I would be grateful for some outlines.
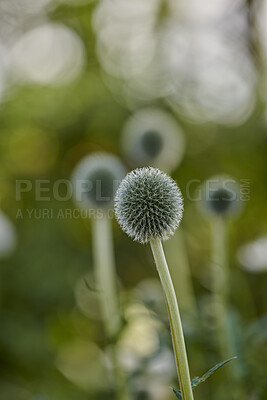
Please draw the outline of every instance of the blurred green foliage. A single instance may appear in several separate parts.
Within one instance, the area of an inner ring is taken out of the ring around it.
[[[120,147],[120,136],[123,125],[131,113],[126,104],[119,103],[107,86],[95,52],[95,36],[92,29],[91,20],[95,2],[77,5],[62,3],[48,10],[48,19],[64,24],[77,32],[83,43],[85,51],[85,67],[75,80],[64,86],[47,87],[31,84],[16,84],[7,94],[0,107],[0,178],[1,208],[16,225],[19,245],[13,255],[0,261],[0,341],[1,361],[0,388],[1,398],[8,400],[96,400],[111,397],[101,364],[92,381],[93,391],[78,380],[68,379],[69,370],[65,375],[59,367],[67,355],[65,349],[88,342],[98,344],[98,351],[93,346],[78,351],[88,354],[88,359],[83,360],[74,354],[72,367],[95,369],[96,365],[89,358],[100,356],[106,344],[101,321],[88,318],[78,309],[73,288],[80,277],[93,270],[90,225],[89,220],[56,217],[59,210],[73,209],[73,201],[59,202],[53,198],[52,188],[49,193],[50,201],[37,201],[34,190],[24,194],[21,201],[16,201],[16,179],[49,180],[51,186],[58,179],[68,179],[76,162],[87,153],[101,150],[110,152],[123,158]],[[253,113],[243,125],[230,127],[210,123],[193,124],[181,115],[174,115],[185,132],[186,154],[181,166],[173,174],[185,196],[185,213],[182,225],[186,240],[195,293],[200,314],[199,320],[187,326],[185,314],[185,330],[192,376],[200,375],[219,361],[209,314],[209,287],[210,233],[207,221],[200,215],[195,203],[186,196],[188,180],[195,180],[190,189],[193,196],[199,183],[216,174],[229,174],[238,180],[249,179],[250,200],[246,202],[244,212],[230,226],[231,306],[232,320],[240,334],[237,340],[244,361],[247,390],[254,393],[253,399],[267,399],[266,376],[266,311],[267,301],[266,290],[267,274],[252,274],[241,269],[236,257],[236,250],[240,245],[267,233],[267,130],[263,104],[259,99]],[[123,301],[127,304],[135,286],[144,279],[157,277],[149,249],[134,243],[124,235],[114,221],[115,251]],[[197,398],[215,399],[215,393],[222,397],[226,387],[227,377],[219,373],[199,389]],[[163,310],[160,340],[170,347],[166,315]],[[170,110],[163,99],[155,101],[152,105]],[[49,218],[41,216],[44,209],[50,209]],[[35,209],[31,218],[28,209]],[[18,210],[22,210],[22,217],[18,217]]]

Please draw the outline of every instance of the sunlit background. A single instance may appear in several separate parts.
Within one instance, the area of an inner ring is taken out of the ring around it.
[[[244,390],[249,400],[267,400],[267,344],[266,286],[267,255],[267,0],[97,0],[0,0],[0,328],[1,371],[0,376],[0,398],[6,400],[113,400],[110,359],[94,286],[91,225],[90,219],[73,213],[75,205],[63,182],[58,189],[56,181],[70,179],[74,167],[83,156],[96,152],[108,152],[120,158],[127,170],[146,165],[153,165],[167,172],[178,182],[184,196],[185,212],[181,227],[183,244],[179,257],[172,253],[176,245],[168,247],[170,261],[179,269],[179,260],[187,263],[191,273],[190,300],[183,293],[184,285],[176,281],[177,296],[180,303],[192,377],[200,375],[222,359],[216,346],[210,291],[211,234],[208,220],[201,214],[197,192],[199,186],[212,176],[223,175],[234,177],[244,192],[243,210],[229,225],[230,294],[229,313],[236,335],[236,347],[241,359]],[[121,230],[114,219],[114,242],[118,282],[125,323],[117,343],[121,364],[129,377],[133,400],[168,400],[176,398],[169,387],[178,387],[163,294],[149,247],[132,242]],[[196,391],[196,400],[230,400],[226,373],[219,372]],[[148,155],[141,146],[144,130],[151,130]],[[25,182],[23,194],[18,196],[18,182]],[[152,141],[154,130],[159,132],[158,142]],[[160,156],[152,158],[160,147]]]

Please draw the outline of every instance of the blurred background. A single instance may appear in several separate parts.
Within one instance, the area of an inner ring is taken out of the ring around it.
[[[211,233],[209,223],[199,210],[196,192],[199,185],[216,174],[230,175],[236,179],[243,194],[243,209],[239,216],[229,223],[229,317],[234,327],[236,348],[242,362],[241,374],[248,400],[267,399],[266,375],[267,355],[266,277],[267,264],[267,0],[149,0],[23,0],[0,0],[0,323],[0,346],[1,356],[0,393],[3,400],[82,400],[115,399],[109,378],[110,364],[93,279],[91,220],[73,212],[75,206],[63,180],[68,180],[74,167],[83,156],[96,152],[108,152],[120,158],[128,170],[150,162],[140,159],[138,147],[128,148],[143,129],[159,129],[170,148],[155,165],[170,173],[179,184],[184,196],[185,212],[181,227],[183,235],[182,256],[190,271],[190,291],[196,312],[177,288],[177,295],[180,303],[192,377],[200,375],[222,359],[216,345],[210,294]],[[131,380],[134,400],[165,400],[175,398],[169,386],[177,387],[176,376],[164,300],[149,246],[142,246],[130,240],[114,220],[113,227],[117,274],[125,325],[118,339],[121,363]],[[226,374],[223,369],[195,391],[198,399],[229,399]],[[172,136],[175,125],[180,142],[173,147]],[[180,263],[169,249],[170,263]],[[158,144],[151,141],[152,158]],[[165,159],[174,161],[168,171]]]

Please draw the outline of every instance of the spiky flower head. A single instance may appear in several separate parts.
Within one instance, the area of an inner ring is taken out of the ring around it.
[[[209,179],[202,185],[201,192],[201,200],[200,207],[202,211],[206,214],[211,214],[225,217],[229,216],[233,216],[239,213],[242,208],[240,196],[240,189],[236,181],[232,178],[228,176],[214,176]]]
[[[96,153],[84,157],[77,165],[74,170],[72,176],[73,188],[73,192],[76,203],[80,206],[88,209],[95,208],[108,209],[113,207],[114,203],[114,197],[119,184],[127,172],[120,160],[115,156],[104,153]]]
[[[157,169],[150,167],[145,167],[130,172],[122,181],[117,191],[115,198],[115,213],[118,221],[123,230],[132,238],[137,241],[144,244],[155,238],[166,240],[169,236],[173,235],[182,218],[183,212],[183,200],[181,192],[176,183],[165,173]]]
[[[123,128],[122,139],[122,150],[129,163],[134,167],[139,167],[150,166],[157,167],[167,172],[174,170],[178,166],[182,159],[184,152],[184,139],[181,129],[172,115],[160,109],[152,108],[146,108],[138,111],[130,117]]]

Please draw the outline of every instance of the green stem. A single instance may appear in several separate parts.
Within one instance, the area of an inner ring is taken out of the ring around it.
[[[96,217],[93,221],[92,227],[93,249],[96,284],[99,291],[99,296],[100,306],[107,338],[112,341],[115,339],[121,328],[121,316],[117,292],[116,275],[112,237],[111,220],[107,213],[103,213],[102,217]],[[112,344],[111,355],[113,363],[114,377],[116,385],[117,395],[118,400],[126,400],[130,399],[125,375],[119,365],[117,351],[115,344]]]
[[[159,275],[163,288],[166,300],[169,315],[171,330],[174,351],[179,381],[183,400],[193,400],[193,396],[190,376],[185,344],[179,310],[177,301],[173,285],[164,253],[161,240],[157,239],[154,239],[150,241],[152,251]]]
[[[113,247],[112,244],[112,238],[111,221],[104,212],[102,216],[93,220],[93,247],[94,253],[95,275],[99,292],[101,311],[107,333],[109,338],[115,337],[120,329],[121,322],[119,304],[117,296],[116,273],[115,268]]]
[[[213,304],[214,308],[219,348],[222,356],[228,358],[234,355],[231,336],[229,328],[227,311],[228,293],[228,286],[229,282],[228,275],[229,274],[227,262],[226,227],[225,221],[221,218],[215,218],[212,222],[212,266],[211,264],[212,278]]]
[[[187,251],[185,244],[184,234],[180,227],[176,232],[173,237],[168,240],[164,246],[166,250],[167,254],[167,259],[169,263],[170,267],[170,272],[173,282],[175,290],[182,316],[185,315],[195,317],[197,312],[196,301],[193,286],[192,280],[192,276],[188,260]]]
[[[230,273],[228,261],[228,257],[227,222],[222,218],[218,217],[211,220],[212,240],[212,266],[211,264],[212,280],[213,304],[215,316],[216,329],[219,348],[222,358],[227,358],[235,356],[237,352],[235,344],[234,335],[231,326],[228,313],[229,293],[230,278],[229,277]],[[242,376],[242,366],[239,358],[237,361],[232,367],[232,372],[228,379],[237,384],[232,389],[232,398],[248,398],[243,388],[244,384]]]

